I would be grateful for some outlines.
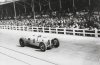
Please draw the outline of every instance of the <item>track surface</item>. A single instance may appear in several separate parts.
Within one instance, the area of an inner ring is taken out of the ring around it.
[[[15,59],[16,57],[23,62],[24,61],[29,64],[33,65],[34,63],[34,62],[31,62],[35,60],[29,60],[34,58],[32,58],[32,57],[39,58],[38,60],[37,61],[37,63],[41,63],[40,64],[36,64],[36,62],[35,65],[40,65],[42,63],[41,62],[50,64],[50,65],[54,64],[63,65],[100,65],[100,40],[99,38],[83,37],[74,36],[64,35],[48,34],[36,33],[28,32],[14,31],[4,30],[0,30],[0,48],[1,50],[0,50],[3,54],[3,52],[6,53],[2,50],[5,50],[7,51],[6,54],[8,53],[8,55],[11,54],[12,54],[11,56],[15,55],[14,56]],[[41,34],[45,36],[51,37],[55,37],[59,38],[60,42],[61,43],[59,48],[55,48],[50,50],[45,51],[47,52],[41,52],[38,48],[31,46],[33,47],[20,47],[18,40],[19,38],[23,36],[28,36],[33,34]],[[27,58],[27,60],[22,60],[26,57],[27,57],[25,54],[25,57],[23,57],[24,55],[22,53],[21,56],[16,55],[14,51],[10,51],[8,52],[8,49],[3,49],[1,48],[2,46],[17,51],[28,55],[31,56],[33,56],[29,58],[29,59]],[[22,58],[19,58],[17,57],[21,57]],[[40,59],[41,59],[43,60],[39,60]],[[45,65],[44,63],[43,65]],[[27,62],[28,61],[30,62]]]
[[[16,60],[24,63],[25,64],[30,65],[35,64],[42,65],[40,64],[47,65],[58,65],[56,64],[51,62],[38,58],[37,57],[26,54],[12,49],[6,47],[0,46],[0,53],[7,56]],[[17,58],[16,56],[17,54]],[[11,53],[8,53],[9,52]],[[33,61],[34,60],[36,61]],[[38,63],[39,62],[41,63]]]

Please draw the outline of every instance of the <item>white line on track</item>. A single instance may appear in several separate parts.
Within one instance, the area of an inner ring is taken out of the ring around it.
[[[32,65],[28,63],[16,58],[11,56],[1,52],[0,53],[1,54],[14,59],[18,61],[22,62],[28,65]]]
[[[6,47],[0,46],[0,53],[9,57],[17,60],[18,61],[22,62],[29,65],[34,65],[32,64],[38,65],[42,65],[40,64],[45,65],[58,65],[58,64],[44,60],[37,57],[26,54],[12,49]]]

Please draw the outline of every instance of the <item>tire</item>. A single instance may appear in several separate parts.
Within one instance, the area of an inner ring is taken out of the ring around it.
[[[56,38],[55,37],[52,41],[53,46],[56,48],[58,48],[60,44],[59,45],[59,40]]]
[[[21,47],[24,47],[25,45],[24,41],[21,39],[19,41]]]
[[[39,45],[39,46],[41,50],[41,51],[45,52],[46,51],[46,47],[44,43],[42,41]]]

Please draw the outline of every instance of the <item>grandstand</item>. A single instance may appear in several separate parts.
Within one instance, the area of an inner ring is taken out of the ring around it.
[[[76,12],[85,12],[83,11],[88,12],[89,10],[92,11],[99,11],[99,8],[100,4],[99,6],[100,1],[98,0],[94,1],[96,0],[41,0],[43,1],[39,0],[6,0],[4,3],[3,0],[2,1],[0,4],[1,4],[0,9],[0,13],[1,11],[0,15],[2,15],[0,18],[4,18],[8,17],[6,18],[12,17],[13,19],[15,15],[14,15],[15,13],[16,12],[16,16],[16,17],[21,16],[25,16],[26,14],[28,15],[32,15],[33,12],[35,12],[35,15],[40,14],[53,14],[51,13],[56,12],[56,14],[58,14],[57,16],[61,14],[64,15],[64,14],[70,12],[68,13],[73,12],[71,13]],[[15,6],[16,11],[13,10],[15,9],[14,8],[14,4]],[[5,12],[7,13],[4,13]]]
[[[12,1],[8,3],[1,4],[0,7],[0,25],[6,25],[17,26],[21,26],[38,27],[42,27],[59,28],[78,29],[84,29],[93,30],[98,29],[99,31],[100,27],[100,17],[99,8],[100,4],[99,6],[100,1],[98,0],[94,1],[96,0],[19,0],[15,1]]]

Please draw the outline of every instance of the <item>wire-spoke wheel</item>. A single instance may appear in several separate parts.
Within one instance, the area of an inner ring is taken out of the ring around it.
[[[41,50],[41,51],[45,52],[46,51],[46,47],[44,43],[42,41],[39,46]]]
[[[55,48],[59,47],[59,40],[55,38],[55,40],[54,38],[52,42]]]
[[[21,47],[24,47],[25,45],[23,40],[21,38],[19,41]]]

